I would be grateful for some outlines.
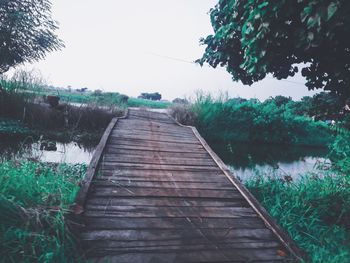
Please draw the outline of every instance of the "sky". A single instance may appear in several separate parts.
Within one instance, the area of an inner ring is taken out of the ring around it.
[[[131,1],[121,0],[52,0],[53,6],[53,17],[60,23],[60,28],[57,33],[64,42],[66,47],[60,51],[48,54],[44,60],[34,64],[25,66],[39,69],[50,85],[61,87],[71,86],[75,88],[87,87],[92,90],[98,89],[118,92],[131,96],[137,96],[142,92],[160,92],[164,99],[172,100],[177,97],[193,97],[198,90],[214,94],[225,93],[232,97],[256,98],[263,100],[271,96],[281,95],[290,96],[297,100],[306,95],[312,95],[303,84],[304,80],[300,75],[285,81],[279,81],[269,77],[249,87],[233,81],[230,75],[222,68],[214,69],[208,66],[201,67],[191,62],[201,57],[205,47],[199,45],[199,39],[213,33],[208,12],[216,4],[217,0],[135,0]]]

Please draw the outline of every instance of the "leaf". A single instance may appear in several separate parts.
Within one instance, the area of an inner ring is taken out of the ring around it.
[[[264,7],[268,6],[269,3],[267,2],[263,2],[262,4],[258,5],[258,8],[261,9]]]
[[[327,9],[327,21],[331,19],[334,15],[338,9],[338,5],[337,7],[336,3],[332,2],[333,3],[330,3]]]

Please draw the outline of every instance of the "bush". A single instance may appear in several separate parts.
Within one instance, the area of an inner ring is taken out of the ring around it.
[[[340,135],[337,136],[334,143],[330,146],[330,152],[329,157],[333,163],[336,169],[346,174],[350,174],[350,134],[348,131],[346,134]]]
[[[228,100],[220,98],[216,100],[210,96],[199,96],[194,104],[193,109],[196,115],[196,126],[207,140],[212,141],[221,140],[257,143],[267,143],[297,145],[324,146],[333,141],[332,131],[322,122],[314,122],[311,118],[296,115],[290,107],[295,103],[291,100],[273,99],[269,99],[262,103],[256,100],[250,100],[232,99]]]

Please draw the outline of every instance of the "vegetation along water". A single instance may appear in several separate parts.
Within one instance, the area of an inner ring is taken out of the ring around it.
[[[350,33],[350,5],[348,0],[316,1],[263,1],[258,0],[232,1],[219,0],[210,11],[213,33],[200,40],[205,47],[204,55],[196,61],[201,65],[208,64],[213,67],[223,66],[234,80],[250,85],[269,76],[281,79],[295,76],[299,71],[305,79],[307,88],[323,90],[311,97],[303,97],[299,102],[283,96],[271,97],[264,101],[224,96],[215,97],[200,91],[194,101],[176,98],[174,103],[162,101],[159,93],[143,93],[136,99],[120,93],[82,88],[57,88],[50,86],[35,72],[17,70],[11,76],[6,74],[10,69],[43,59],[47,53],[63,49],[66,44],[57,36],[58,24],[51,16],[52,6],[50,0],[32,1],[0,1],[0,236],[0,262],[84,262],[84,257],[74,231],[79,227],[71,217],[71,207],[94,150],[103,132],[113,117],[122,116],[128,107],[167,109],[180,123],[196,126],[203,136],[234,173],[306,253],[305,262],[350,263],[350,133],[350,45],[348,37]]]

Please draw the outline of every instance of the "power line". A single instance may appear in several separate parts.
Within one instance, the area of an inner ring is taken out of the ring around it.
[[[154,56],[159,57],[170,60],[185,63],[190,64],[197,65],[197,63],[193,61],[189,61],[184,59],[174,57],[160,54],[152,52],[145,52],[148,54]],[[305,86],[305,84],[300,82],[289,80],[283,79],[278,80],[294,84]],[[222,68],[215,68],[217,69],[226,71],[226,69]],[[267,78],[276,80],[275,79],[275,78],[267,76],[266,77]],[[209,65],[208,67],[210,67]]]

